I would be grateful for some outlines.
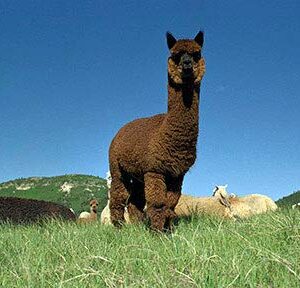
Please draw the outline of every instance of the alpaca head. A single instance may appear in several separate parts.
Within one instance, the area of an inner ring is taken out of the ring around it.
[[[168,72],[169,76],[175,84],[181,84],[190,83],[199,84],[205,72],[205,63],[202,57],[201,52],[204,40],[202,31],[200,31],[193,40],[189,40],[185,39],[178,40],[170,33],[168,31],[166,35],[167,39],[167,43],[171,54],[168,60]]]
[[[226,189],[228,185],[227,184],[223,186],[219,185],[216,185],[214,189],[213,190],[213,196],[216,196],[217,197],[221,195],[225,197],[228,197],[228,194]]]
[[[90,201],[90,206],[91,212],[97,213],[98,205],[98,201],[94,199]]]

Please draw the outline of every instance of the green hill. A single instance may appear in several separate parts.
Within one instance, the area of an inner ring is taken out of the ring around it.
[[[292,205],[300,202],[300,190],[298,191],[297,191],[276,201],[277,204],[282,207],[285,206],[291,207]]]
[[[89,211],[89,202],[91,198],[96,198],[99,202],[99,212],[105,207],[107,200],[107,191],[106,180],[96,176],[80,175],[71,175],[67,175],[51,177],[37,177],[23,178],[5,182],[0,184],[0,197],[7,196],[26,198],[56,202],[64,205],[73,208],[77,215],[82,211]]]
[[[80,213],[82,211],[89,211],[89,202],[91,198],[96,198],[99,202],[99,212],[105,207],[107,200],[107,188],[105,179],[95,176],[71,174],[70,175],[66,175],[50,177],[38,177],[22,178],[2,183],[0,183],[0,196],[8,196],[41,200],[50,201],[61,204],[73,208],[76,214]],[[294,204],[300,202],[300,190],[299,190],[276,201],[279,206],[285,206],[290,207]]]

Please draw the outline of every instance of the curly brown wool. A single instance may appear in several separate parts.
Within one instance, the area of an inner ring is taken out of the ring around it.
[[[73,212],[68,208],[62,205],[50,202],[39,200],[27,199],[11,197],[0,197],[0,221],[10,221],[11,223],[18,224],[32,223],[47,218],[58,218],[66,220],[71,220],[75,221],[76,218]]]
[[[201,51],[203,43],[203,33],[199,32],[194,40],[176,40],[171,34],[167,32],[167,40],[171,55],[168,61],[168,109],[167,113],[135,120],[122,127],[114,138],[110,146],[109,153],[110,170],[112,177],[112,184],[110,192],[110,207],[112,223],[117,227],[124,222],[124,209],[127,204],[130,220],[139,221],[144,218],[143,209],[147,203],[146,214],[150,221],[152,229],[161,231],[169,227],[172,220],[176,215],[174,209],[181,194],[181,188],[185,174],[194,163],[196,159],[196,147],[198,135],[199,111],[199,100],[200,82],[205,72],[205,63],[201,55]]]

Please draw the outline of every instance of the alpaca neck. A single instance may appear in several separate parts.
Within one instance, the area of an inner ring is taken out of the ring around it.
[[[169,79],[168,90],[168,103],[167,124],[171,129],[168,131],[172,131],[173,139],[176,139],[176,135],[181,141],[183,146],[196,146],[197,139],[198,133],[199,119],[199,90],[200,86],[192,84],[180,85],[173,84]]]
[[[159,147],[164,147],[164,149],[160,149],[162,154],[161,158],[164,159],[165,155],[169,155],[172,160],[167,163],[163,161],[161,171],[168,171],[169,174],[175,177],[185,174],[194,163],[196,159],[196,147],[198,134],[199,100],[199,85],[195,86],[193,85],[182,87],[169,81],[168,90],[168,111],[160,128],[161,134]]]
[[[91,208],[90,214],[90,218],[95,219],[97,218],[97,212],[92,209]]]

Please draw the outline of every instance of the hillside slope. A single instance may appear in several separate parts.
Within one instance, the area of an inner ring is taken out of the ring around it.
[[[89,211],[89,201],[92,197],[98,199],[99,203],[99,212],[105,207],[107,200],[107,193],[106,180],[96,176],[80,175],[75,175],[67,175],[51,177],[37,177],[23,178],[5,182],[0,184],[0,197],[7,196],[26,198],[50,201],[62,204],[68,207],[73,208],[76,214],[82,211]]]
[[[298,191],[297,191],[276,201],[276,203],[280,206],[286,206],[291,207],[292,205],[300,202],[300,190]]]

